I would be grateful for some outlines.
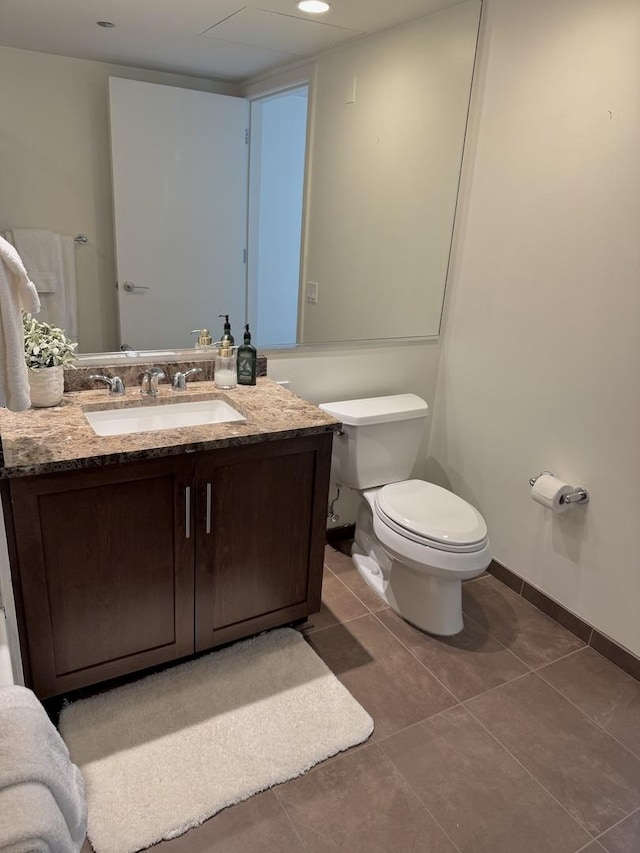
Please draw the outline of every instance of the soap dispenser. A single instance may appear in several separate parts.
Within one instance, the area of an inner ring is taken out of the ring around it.
[[[223,330],[223,334],[221,338],[221,342],[224,347],[224,345],[233,347],[234,343],[234,338],[231,333],[231,326],[229,320],[229,315],[221,314],[217,316],[221,317],[220,318],[224,317],[225,320]]]
[[[237,373],[238,383],[241,385],[255,386],[257,373],[257,353],[256,349],[251,343],[251,336],[249,324],[245,324],[244,343],[238,348],[237,355]]]
[[[202,349],[208,349],[213,347],[213,341],[208,329],[205,328],[201,329],[192,330],[189,334],[197,334],[198,336],[195,346],[195,348]]]
[[[215,359],[214,370],[214,383],[217,388],[224,389],[234,389],[237,385],[237,358],[235,349],[231,346],[229,346],[227,341],[221,341],[219,344],[219,349]]]

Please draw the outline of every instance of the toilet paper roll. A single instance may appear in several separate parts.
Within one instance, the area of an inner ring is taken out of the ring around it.
[[[565,512],[569,508],[570,504],[560,502],[563,496],[574,491],[574,487],[549,474],[541,474],[536,480],[532,488],[531,495],[535,501],[557,513]]]

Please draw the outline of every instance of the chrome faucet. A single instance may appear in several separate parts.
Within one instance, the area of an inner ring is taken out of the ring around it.
[[[160,368],[154,367],[146,369],[142,377],[140,394],[155,397],[158,395],[158,381],[165,378],[165,373]]]
[[[186,389],[186,381],[189,376],[202,372],[202,368],[193,368],[183,372],[176,372],[173,378],[172,390],[177,391],[182,391]]]
[[[109,394],[120,395],[125,394],[125,390],[124,385],[120,377],[117,376],[111,377],[100,375],[89,375],[89,380],[105,382],[110,388]]]

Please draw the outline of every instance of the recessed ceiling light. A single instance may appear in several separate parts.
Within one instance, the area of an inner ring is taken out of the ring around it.
[[[316,14],[327,12],[331,7],[329,3],[322,0],[299,0],[296,5],[299,10],[304,12]]]
[[[115,28],[115,23],[108,21],[97,21],[97,26],[104,28]]]

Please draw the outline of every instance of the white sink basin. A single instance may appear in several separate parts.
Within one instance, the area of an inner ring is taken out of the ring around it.
[[[246,421],[245,417],[224,401],[217,399],[131,407],[94,411],[85,411],[85,417],[97,435],[106,436],[138,433],[209,424],[214,424],[237,421]]]

